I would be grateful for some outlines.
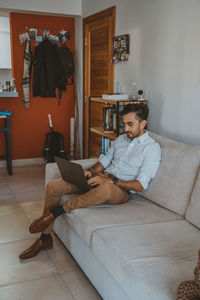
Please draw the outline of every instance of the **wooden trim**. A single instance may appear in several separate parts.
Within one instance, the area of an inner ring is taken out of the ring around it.
[[[111,40],[113,39],[109,40],[109,58],[111,66],[112,67],[108,70],[110,71],[109,74],[109,82],[110,90],[109,92],[113,93],[114,91],[114,63],[112,62],[113,52],[113,40]],[[110,30],[109,35],[115,36],[115,24],[113,24],[113,17],[109,22],[111,23],[112,27],[110,25]],[[114,19],[115,21],[115,16]]]
[[[89,103],[90,79],[90,71],[89,73],[90,67],[90,59],[89,61],[90,53],[90,33],[87,26],[84,27],[83,42],[83,66],[84,70],[83,85],[83,130],[83,137],[84,147],[83,152],[86,152],[85,151],[85,148],[88,148],[88,144],[89,124]],[[87,45],[85,45],[85,36],[87,39]],[[87,156],[86,153],[85,153],[84,153],[84,157]],[[87,80],[84,79],[87,78]],[[88,133],[88,134],[86,133],[87,131]],[[87,147],[86,145],[87,143]]]
[[[116,6],[112,6],[114,7],[111,7],[107,9],[94,14],[90,16],[84,18],[83,21],[83,27],[86,24],[88,24],[98,19],[103,18],[109,16],[113,16],[115,21],[116,17]],[[114,29],[115,27],[115,22],[114,24]]]
[[[116,6],[114,6],[100,12],[94,14],[83,19],[83,76],[83,131],[83,150],[84,158],[88,158],[88,153],[89,131],[89,113],[90,81],[89,63],[88,59],[90,55],[89,56],[90,46],[90,33],[88,28],[91,22],[99,21],[102,18],[111,17],[112,32],[110,32],[111,36],[115,37],[116,23]],[[113,52],[113,45],[112,38],[109,42],[110,60],[111,65],[109,77],[109,85],[110,87],[108,92],[112,93],[114,89],[114,65],[111,61]],[[87,37],[87,45],[85,45],[85,37]]]

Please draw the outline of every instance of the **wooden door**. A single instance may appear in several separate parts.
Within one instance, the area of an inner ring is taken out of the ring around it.
[[[83,20],[84,38],[84,104],[83,137],[84,143],[83,147],[84,153],[84,157],[88,158],[89,136],[89,96],[102,96],[103,93],[113,93],[114,77],[114,64],[112,63],[113,45],[112,41],[115,33],[115,6],[109,9],[88,17]],[[91,105],[91,126],[102,126],[101,118],[102,110],[96,103]],[[98,156],[98,150],[101,145],[101,137],[92,133],[90,136],[90,152],[91,156]]]

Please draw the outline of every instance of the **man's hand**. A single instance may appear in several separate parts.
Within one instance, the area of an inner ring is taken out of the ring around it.
[[[86,178],[87,179],[92,177],[92,173],[91,170],[87,170],[89,169],[85,170],[84,169],[84,174]]]
[[[111,181],[109,182],[113,183],[111,178],[106,176],[102,174],[103,175],[98,175],[93,177],[88,180],[88,184],[91,186],[94,186],[99,185],[107,181]]]
[[[99,162],[97,162],[97,163],[93,165],[90,169],[84,170],[85,177],[88,179],[95,175],[96,175],[104,170],[104,166]]]

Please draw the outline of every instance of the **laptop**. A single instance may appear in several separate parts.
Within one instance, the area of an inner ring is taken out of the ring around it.
[[[77,163],[74,163],[60,157],[55,156],[55,160],[57,164],[61,174],[62,178],[66,181],[73,184],[77,185],[83,192],[87,192],[88,191],[92,188],[88,183],[86,177],[85,177],[83,169],[81,165]]]

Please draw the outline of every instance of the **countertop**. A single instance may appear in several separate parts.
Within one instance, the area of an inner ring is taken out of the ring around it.
[[[11,98],[14,97],[12,98],[18,97],[18,92],[0,92],[0,97],[3,98],[9,98],[7,97]]]

